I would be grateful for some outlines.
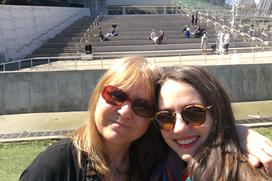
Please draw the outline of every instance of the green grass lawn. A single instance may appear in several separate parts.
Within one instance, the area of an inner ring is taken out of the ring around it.
[[[1,143],[0,146],[0,180],[7,181],[17,181],[20,175],[24,169],[25,168],[31,163],[34,158],[50,144],[54,141],[52,140],[43,140],[41,141],[31,141],[25,142],[5,143]]]
[[[17,181],[24,168],[26,168],[39,153],[44,150],[47,146],[56,141],[57,140],[40,140],[38,141],[17,142],[13,143],[0,143],[0,176],[1,180],[6,181]],[[272,127],[267,127],[265,128],[255,128],[253,129],[268,137],[272,140]]]
[[[262,127],[260,128],[255,128],[253,129],[264,135],[272,140],[272,127]]]

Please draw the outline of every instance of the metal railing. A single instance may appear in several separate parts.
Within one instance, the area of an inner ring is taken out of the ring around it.
[[[22,70],[26,71],[49,70],[70,70],[93,69],[105,69],[110,67],[116,60],[125,56],[132,55],[140,55],[152,61],[156,64],[160,66],[191,64],[209,65],[210,64],[237,64],[245,62],[248,63],[259,63],[263,61],[267,62],[272,61],[268,58],[272,51],[272,49],[265,49],[262,47],[254,47],[229,48],[229,55],[219,55],[210,53],[210,50],[208,55],[201,55],[201,49],[179,50],[172,50],[150,51],[138,51],[107,53],[103,53],[103,55],[77,54],[73,56],[51,57],[40,57],[20,60],[12,62],[0,63],[0,71],[4,72],[11,71],[15,71]],[[252,45],[256,45],[254,41],[252,41]]]
[[[80,50],[82,50],[86,44],[91,44],[91,37],[93,37],[95,32],[97,29],[102,19],[102,16],[100,15],[98,15],[92,23],[87,29],[83,36],[81,37],[79,41],[76,45],[75,47],[76,53],[80,53]]]
[[[260,43],[263,43],[269,39],[265,32],[263,30],[259,30],[259,28],[257,25],[256,29],[251,29],[252,34],[250,34],[244,30],[244,25],[241,24],[243,17],[251,20],[249,21],[252,22],[256,22],[257,20],[263,22],[263,25],[266,19],[272,23],[272,18],[267,16],[261,17],[256,17],[256,11],[251,12],[247,12],[241,11],[239,15],[240,20],[241,21],[237,22],[226,18],[232,16],[225,16],[225,15],[212,10],[202,8],[197,10],[201,13],[199,13],[199,19],[203,22],[204,19],[206,21],[206,25],[212,25],[223,28],[223,29],[226,28],[240,35],[240,32],[242,36],[252,37],[256,37],[257,41],[260,41]],[[181,7],[181,13],[185,13],[190,20],[191,16],[191,15],[195,10],[193,6],[191,7],[186,6],[186,4],[182,4],[180,0],[176,0],[177,4]],[[222,10],[227,10],[223,8],[222,6]]]
[[[202,51],[200,49],[180,50],[173,50],[151,51],[140,51],[118,52],[113,53],[111,52],[107,53],[106,51],[102,56],[97,55],[91,56],[93,55],[89,55],[80,54],[80,50],[85,46],[86,42],[90,42],[90,38],[93,34],[96,28],[98,27],[101,20],[102,16],[97,16],[90,27],[85,31],[84,35],[76,45],[76,51],[74,56],[50,57],[41,57],[21,60],[0,64],[1,71],[7,71],[9,66],[13,65],[15,70],[20,70],[27,65],[32,69],[35,67],[37,67],[36,64],[42,64],[41,62],[48,64],[48,69],[50,71],[51,63],[55,61],[66,60],[74,60],[74,69],[77,70],[77,61],[82,59],[87,60],[101,60],[101,68],[103,68],[103,60],[111,58],[119,58],[128,55],[134,54],[138,54],[143,56],[152,57],[156,59],[162,56],[177,56],[181,61],[185,54],[189,54],[196,55]],[[202,12],[199,15],[201,20],[205,20],[208,26],[209,25],[219,26],[226,29],[233,29],[233,31],[243,37],[244,37],[244,40],[249,42],[253,45],[251,47],[231,48],[230,47],[230,51],[234,52],[234,54],[241,51],[247,51],[251,50],[252,54],[252,57],[254,57],[256,52],[266,49],[263,42],[268,39],[268,35],[262,32],[261,37],[252,37],[247,33],[243,33],[243,26],[234,26],[235,28],[231,27],[230,22],[227,22],[222,18]],[[186,7],[186,13],[188,14],[192,11]],[[207,56],[204,56],[206,61]],[[190,18],[189,14],[187,18]],[[254,58],[252,62],[255,62]]]

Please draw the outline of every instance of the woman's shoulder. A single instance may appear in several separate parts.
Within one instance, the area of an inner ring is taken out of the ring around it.
[[[28,167],[28,168],[25,169],[20,178],[20,180],[24,181],[25,180],[43,180],[40,178],[53,178],[57,177],[62,178],[66,178],[70,175],[66,175],[69,170],[73,172],[81,172],[77,162],[76,150],[71,140],[69,139],[64,139],[50,145],[45,151],[44,151],[39,154]]]
[[[66,159],[68,155],[72,155],[75,148],[72,142],[72,140],[68,139],[64,139],[60,140],[47,147],[45,151],[44,151],[38,155],[37,159],[41,159],[45,161],[49,160],[60,161],[67,161],[67,159]]]

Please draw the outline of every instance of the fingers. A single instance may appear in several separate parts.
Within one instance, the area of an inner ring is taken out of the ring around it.
[[[261,161],[263,164],[267,172],[271,175],[272,175],[272,159],[270,155],[269,160],[267,157],[267,159],[262,161],[261,159]]]
[[[247,155],[248,161],[253,167],[258,167],[260,163],[259,159],[257,158],[253,155],[248,153]]]
[[[263,148],[264,152],[265,152],[272,157],[272,141],[270,140],[266,140],[264,145]]]
[[[271,175],[272,175],[272,155],[271,155],[267,153],[271,151],[271,147],[267,147],[266,149],[263,145],[263,148],[258,150],[258,151],[253,154],[255,155],[249,154],[248,155],[248,160],[251,165],[255,167],[257,167],[262,163],[266,171]]]
[[[272,175],[272,141],[268,139],[264,142],[264,143],[262,147],[262,151],[260,151],[260,156],[263,156],[259,158],[261,159],[260,160],[263,164],[267,172],[271,175]]]
[[[185,154],[181,156],[181,159],[187,162],[188,163],[193,159],[191,155],[187,154]]]
[[[270,174],[268,175],[272,176],[272,161],[268,164],[268,168],[267,166],[266,171]]]
[[[268,173],[272,174],[272,140],[252,130],[248,130],[248,129],[241,126],[237,126],[237,129],[239,134],[239,138],[241,145],[245,152],[249,152],[248,156],[248,160],[250,164],[256,167],[260,165],[261,162],[265,168],[268,172]]]

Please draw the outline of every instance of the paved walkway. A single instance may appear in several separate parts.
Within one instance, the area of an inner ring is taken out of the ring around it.
[[[59,112],[55,113],[40,113],[24,114],[4,115],[0,115],[0,142],[18,141],[27,140],[37,139],[58,138],[62,138],[66,134],[75,129],[79,127],[81,123],[85,120],[87,116],[87,112]],[[237,122],[237,123],[246,125],[250,127],[263,126],[272,126],[272,100],[267,101],[249,102],[234,103],[232,104]]]

